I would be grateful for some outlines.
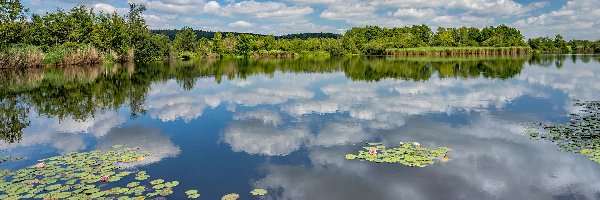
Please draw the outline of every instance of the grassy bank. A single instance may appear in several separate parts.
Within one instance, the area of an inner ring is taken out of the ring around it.
[[[114,54],[104,53],[101,52],[94,47],[90,45],[75,46],[61,45],[47,48],[45,52],[39,47],[30,45],[12,45],[14,46],[7,47],[0,50],[0,68],[34,68],[46,65],[61,66],[86,65],[92,65],[101,63],[104,59],[105,62],[111,62],[114,58]]]
[[[530,47],[421,47],[417,48],[412,48],[390,49],[386,49],[386,54],[396,56],[414,56],[418,55],[433,56],[460,55],[526,55],[531,53],[532,51]]]

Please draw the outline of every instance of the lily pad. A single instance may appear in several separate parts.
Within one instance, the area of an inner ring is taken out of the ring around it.
[[[267,194],[267,190],[258,188],[253,190],[250,193],[255,196],[262,196]]]
[[[580,114],[569,114],[565,116],[570,118],[567,123],[559,124],[537,123],[525,123],[525,132],[532,140],[549,140],[556,144],[560,150],[564,151],[577,153],[582,155],[589,156],[592,161],[600,163],[600,101],[583,101],[575,100],[573,105],[582,108]]]
[[[239,194],[235,193],[229,193],[231,194],[227,194],[222,197],[221,200],[237,200],[239,198]]]
[[[166,196],[173,193],[173,187],[179,185],[179,181],[172,181],[162,184],[165,180],[159,179],[152,182],[160,186],[155,185],[157,189],[148,188],[139,182],[123,183],[123,178],[132,175],[131,171],[120,169],[117,165],[123,162],[137,162],[137,158],[147,155],[134,152],[139,148],[122,148],[122,146],[116,146],[111,150],[102,152],[97,150],[86,152],[72,152],[61,155],[39,160],[41,164],[37,164],[13,171],[5,170],[0,170],[0,199],[34,198],[39,199],[45,198],[56,199],[112,199],[116,198],[125,199],[137,198],[146,193],[155,193],[159,195]],[[135,179],[144,180],[151,177],[142,171],[135,174]],[[106,185],[105,180],[115,186],[123,184],[123,187],[115,187],[110,190],[103,189]]]
[[[186,194],[188,198],[193,199],[195,199],[200,197],[200,195],[197,190],[189,190],[184,193]]]

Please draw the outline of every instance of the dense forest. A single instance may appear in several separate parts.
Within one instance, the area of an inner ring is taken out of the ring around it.
[[[439,27],[435,32],[426,25],[415,25],[408,27],[387,28],[375,26],[357,27],[351,28],[342,35],[327,33],[305,33],[280,36],[238,33],[207,32],[185,27],[180,30],[149,30],[142,14],[146,9],[143,4],[130,4],[129,12],[123,16],[116,13],[98,13],[84,6],[77,6],[69,10],[60,9],[42,15],[36,14],[28,15],[28,10],[18,0],[0,1],[0,66],[7,68],[19,68],[41,66],[46,64],[57,65],[79,65],[112,62],[147,62],[171,59],[213,58],[238,56],[251,57],[323,57],[345,55],[422,55],[483,54],[524,54],[534,52],[566,53],[573,52],[600,53],[600,41],[574,40],[567,42],[558,34],[555,39],[545,38],[529,39],[526,43],[520,30],[504,25],[493,27],[476,28],[470,27],[449,28]]]

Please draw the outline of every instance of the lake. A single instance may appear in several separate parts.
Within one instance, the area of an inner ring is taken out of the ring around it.
[[[561,148],[561,138],[534,139],[527,132],[528,123],[560,124],[569,123],[568,114],[581,112],[576,100],[600,100],[600,55],[540,55],[527,57],[364,57],[320,59],[205,60],[139,65],[131,64],[1,71],[0,156],[19,158],[0,163],[0,169],[15,170],[37,164],[37,160],[76,151],[83,152],[119,145],[135,147],[152,154],[128,167],[168,181],[180,181],[168,199],[186,199],[185,190],[197,189],[201,195],[200,199],[219,199],[227,193],[238,193],[242,199],[553,199],[600,199],[600,164],[574,150]],[[391,148],[402,142],[418,142],[424,148],[451,147],[447,162],[438,162],[422,167],[410,167],[397,163],[379,163],[345,159],[346,154],[356,154],[367,142],[379,142]],[[256,197],[249,194],[255,187],[269,190],[265,196]],[[577,141],[599,145],[600,138],[584,138]]]

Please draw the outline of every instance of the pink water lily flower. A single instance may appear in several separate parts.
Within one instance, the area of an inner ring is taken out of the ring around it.
[[[376,155],[377,154],[377,150],[375,149],[370,149],[369,152],[371,155]]]
[[[106,182],[109,177],[105,175],[104,174],[101,178],[102,181],[105,182]]]
[[[45,165],[45,163],[43,162],[39,162],[41,163],[38,163],[36,167],[39,168],[43,168]]]

